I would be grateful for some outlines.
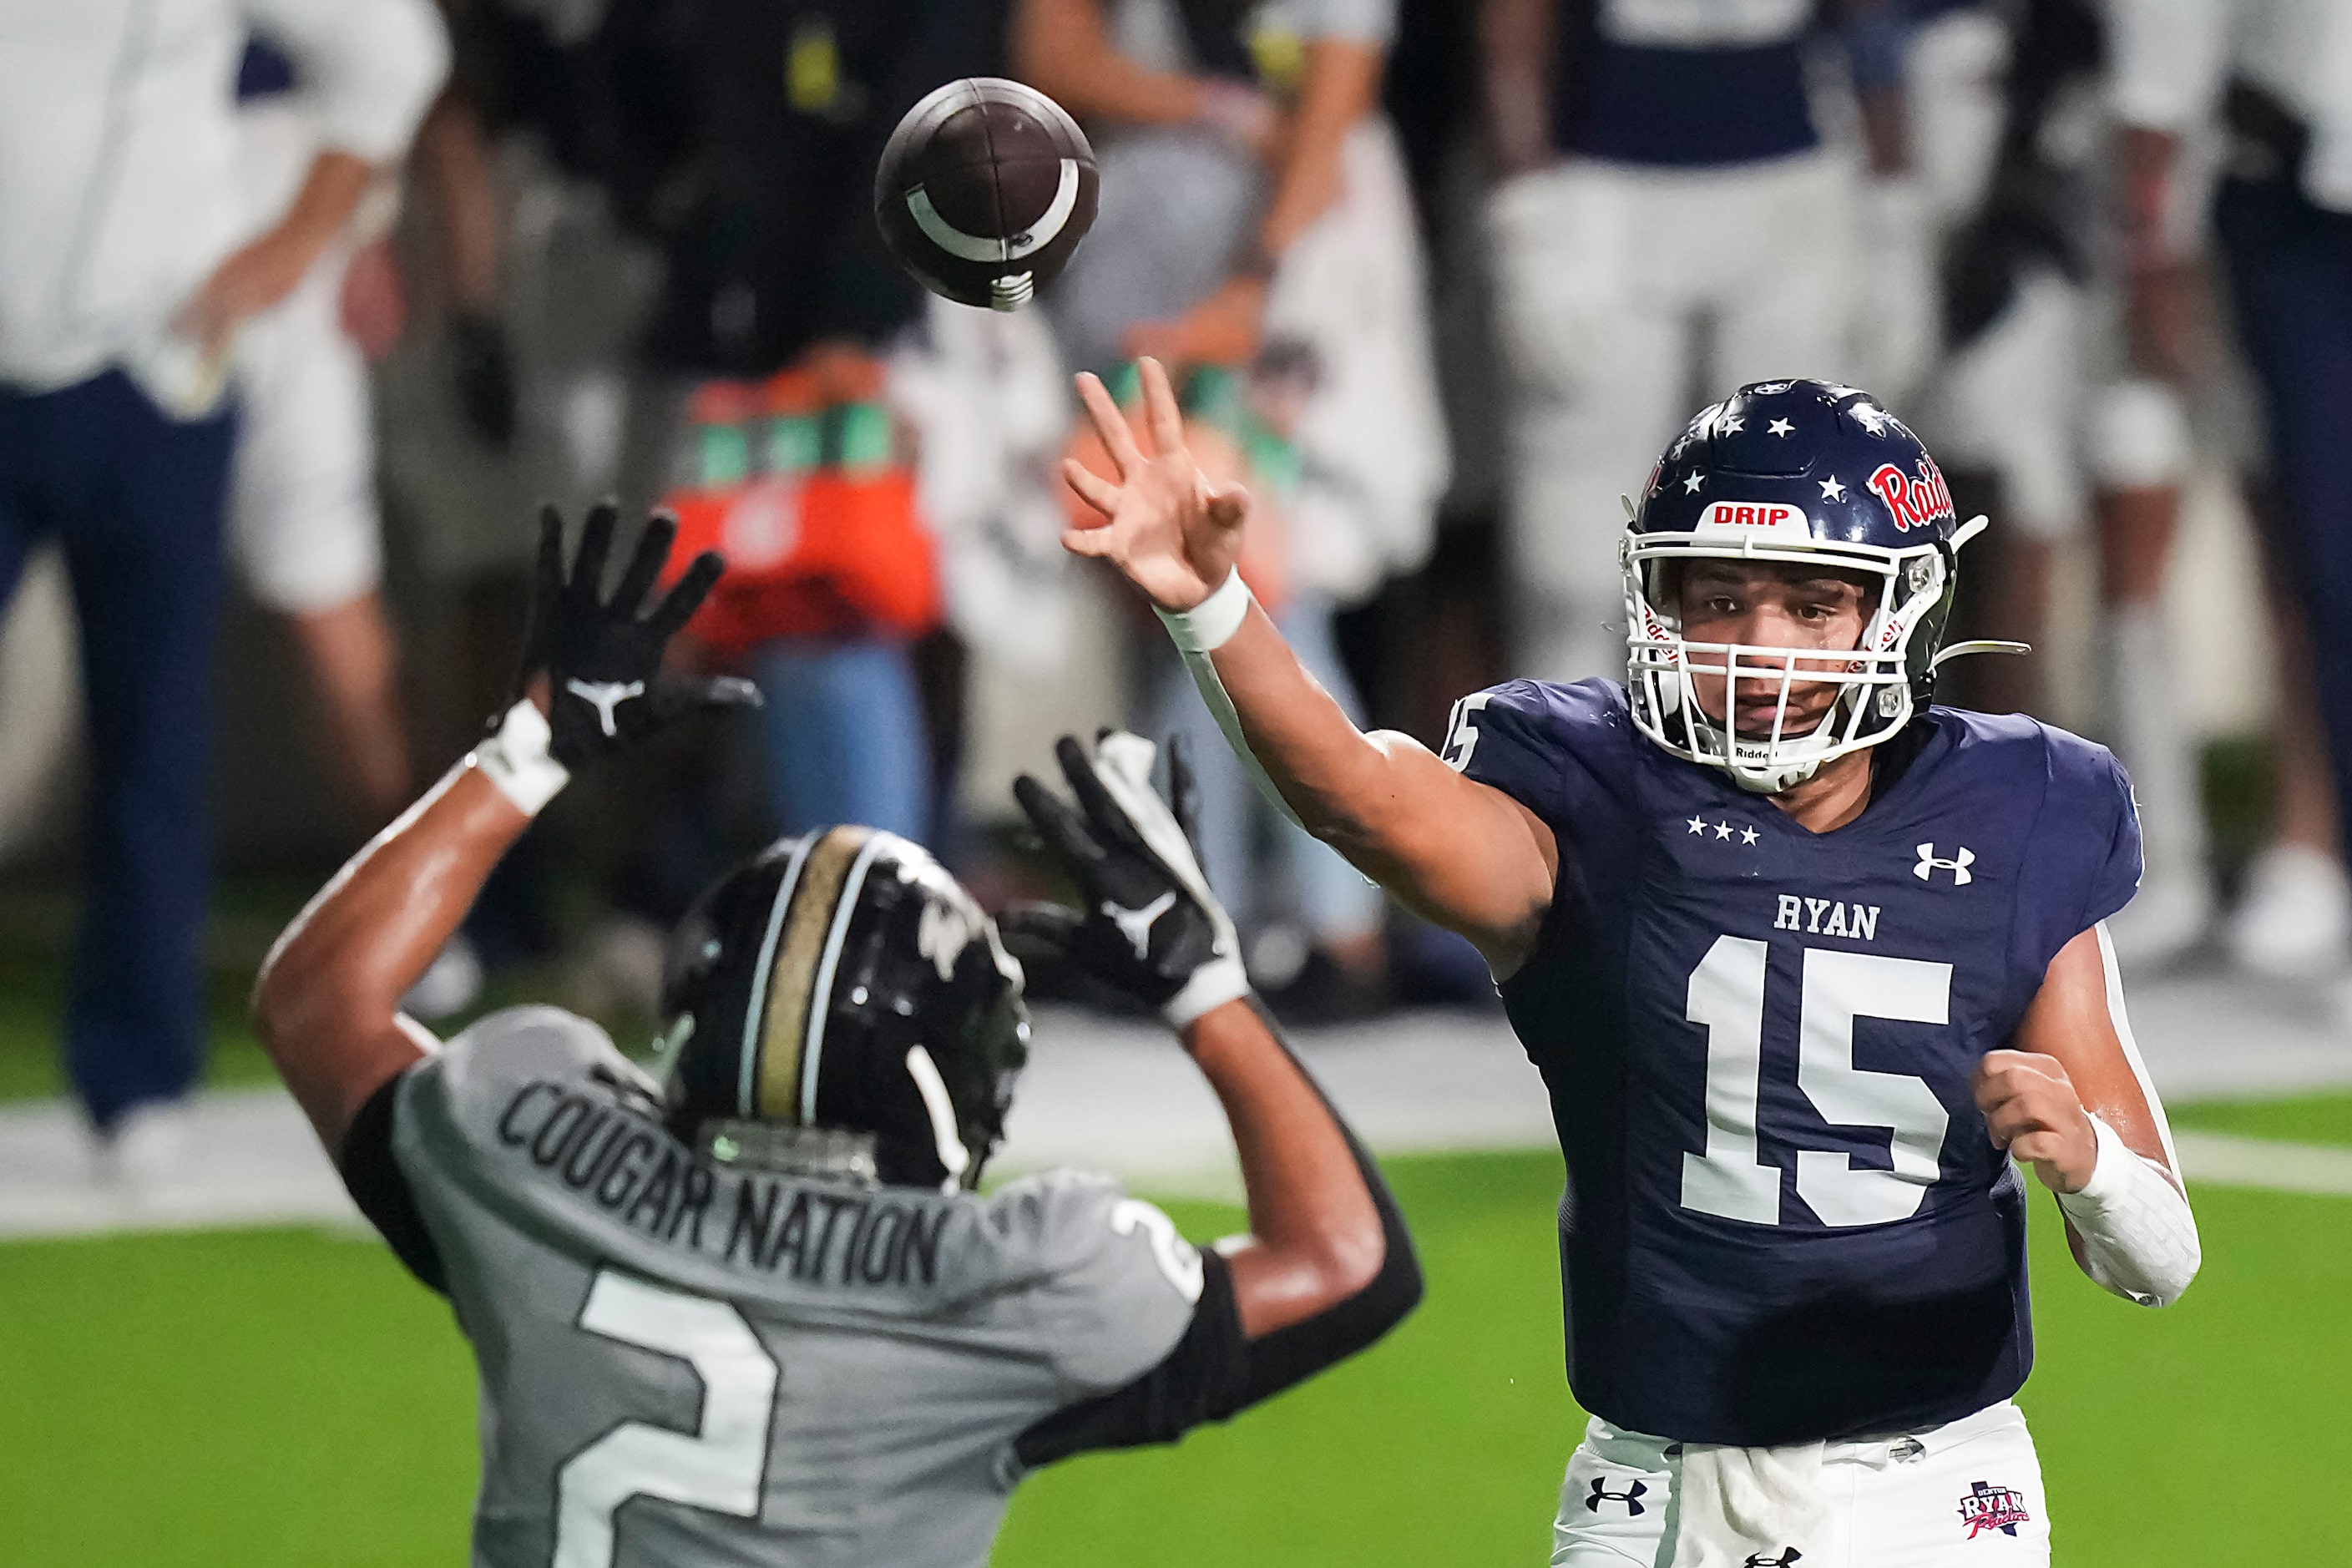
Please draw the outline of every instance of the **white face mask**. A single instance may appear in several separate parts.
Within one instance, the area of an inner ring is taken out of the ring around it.
[[[1722,771],[1742,789],[1776,795],[1811,777],[1826,761],[1887,741],[1914,717],[1917,678],[1928,672],[1910,667],[1914,654],[1935,662],[1981,644],[1938,651],[1911,647],[1921,625],[1944,599],[1951,584],[1950,556],[1933,542],[1900,551],[1868,545],[1730,541],[1696,533],[1635,533],[1629,530],[1621,549],[1629,632],[1627,683],[1631,713],[1639,731],[1672,755]],[[1776,561],[1867,574],[1877,581],[1874,601],[1855,648],[1850,652],[1685,640],[1678,614],[1652,599],[1661,564],[1698,559]],[[1774,704],[1772,724],[1765,734],[1743,734],[1709,718],[1700,706],[1694,677],[1723,680],[1726,715],[1759,696]],[[1792,689],[1837,688],[1833,699],[1815,721],[1789,713]],[[1985,526],[1978,517],[1953,535],[1952,551]]]

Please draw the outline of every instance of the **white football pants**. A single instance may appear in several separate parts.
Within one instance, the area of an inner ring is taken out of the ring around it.
[[[1853,176],[1843,155],[1824,152],[1731,167],[1682,171],[1575,161],[1515,178],[1496,191],[1489,211],[1501,348],[1514,392],[1506,505],[1507,556],[1513,584],[1513,668],[1530,676],[1560,680],[1625,673],[1625,643],[1617,542],[1627,520],[1619,498],[1638,492],[1659,453],[1698,407],[1752,380],[1844,376]]]
[[[1747,1559],[1759,1568],[1784,1562],[1811,1568],[2046,1568],[2050,1559],[2048,1521],[2039,1461],[2021,1412],[2006,1400],[1958,1421],[1902,1436],[1827,1444],[1821,1481],[1828,1518],[1818,1540],[1790,1542]],[[1675,1561],[1681,1449],[1663,1439],[1625,1432],[1595,1418],[1569,1463],[1555,1525],[1551,1568],[1687,1568]]]
[[[372,592],[380,584],[383,564],[367,370],[362,355],[341,328],[340,298],[352,247],[339,237],[284,300],[241,325],[233,355],[241,420],[232,479],[228,543],[237,571],[259,604],[278,613],[298,615],[330,609]],[[315,148],[315,132],[298,108],[267,102],[239,112],[240,169],[257,204],[289,200]]]

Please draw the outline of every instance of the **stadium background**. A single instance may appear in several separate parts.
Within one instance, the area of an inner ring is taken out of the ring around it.
[[[0,637],[0,1563],[410,1564],[460,1558],[475,1468],[469,1364],[444,1310],[359,1229],[272,1092],[240,999],[269,937],[355,839],[352,816],[313,727],[279,628],[249,605],[227,626],[216,812],[222,868],[207,942],[213,1044],[194,1169],[178,1200],[136,1202],[89,1188],[55,1058],[63,963],[75,898],[75,666],[58,576],[37,568]],[[1560,1178],[1499,1017],[1473,1002],[1304,1030],[1306,1049],[1385,1152],[1424,1251],[1430,1301],[1391,1343],[1258,1415],[1164,1452],[1089,1458],[1034,1480],[1016,1500],[997,1563],[1479,1563],[1535,1559],[1580,1421],[1562,1387],[1551,1214]],[[2248,981],[2208,942],[2134,996],[2180,1130],[2208,1255],[2196,1289],[2165,1314],[2131,1312],[2074,1276],[2046,1203],[2034,1209],[2038,1369],[2022,1400],[2044,1452],[2062,1564],[2336,1562],[2352,1530],[2343,1419],[2352,1390],[2352,1039],[2326,990]],[[1406,0],[1386,89],[1422,196],[1455,472],[1430,560],[1340,618],[1339,639],[1376,719],[1435,740],[1446,700],[1500,675],[1495,367],[1485,340],[1467,6]],[[2231,459],[2206,452],[2192,479],[2166,602],[2178,697],[2199,734],[2215,880],[2227,895],[2264,838],[2277,723],[2254,548]],[[1228,1170],[1162,1094],[1173,1050],[1119,1020],[1055,1007],[1008,1161],[1115,1163],[1202,1237],[1238,1226]],[[983,881],[998,872],[1008,779],[1044,759],[1053,735],[1126,714],[1128,631],[1117,596],[1081,582],[1066,654],[1047,668],[963,647],[955,842]],[[457,667],[468,613],[391,506],[389,585],[423,751],[450,748],[478,716],[478,677]],[[2079,539],[2056,557],[2045,717],[2098,731],[2088,648],[2096,564]],[[550,994],[596,1004],[625,1041],[647,1031],[625,998],[582,996],[579,952],[562,943],[499,974],[472,1009]],[[551,877],[552,925],[576,940],[598,914],[597,877]],[[611,811],[573,826],[609,864],[627,817]]]

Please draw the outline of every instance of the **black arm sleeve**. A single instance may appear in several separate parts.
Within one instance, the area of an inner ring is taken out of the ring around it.
[[[382,1235],[396,1257],[419,1281],[438,1293],[447,1295],[446,1276],[436,1247],[421,1217],[409,1184],[393,1152],[392,1140],[397,1092],[403,1075],[396,1074],[371,1095],[355,1117],[345,1137],[339,1163],[341,1177],[357,1206]]]
[[[1188,1331],[1164,1360],[1127,1385],[1055,1413],[1026,1430],[1015,1440],[1015,1456],[1024,1468],[1034,1468],[1082,1452],[1171,1442],[1194,1426],[1223,1420],[1286,1389],[1374,1343],[1411,1312],[1423,1297],[1423,1277],[1405,1222],[1377,1165],[1317,1085],[1317,1096],[1342,1134],[1381,1219],[1385,1243],[1381,1268],[1361,1289],[1316,1315],[1253,1341],[1243,1333],[1229,1265],[1213,1251],[1203,1253],[1203,1288]],[[1289,1049],[1255,997],[1251,1002],[1286,1056]]]

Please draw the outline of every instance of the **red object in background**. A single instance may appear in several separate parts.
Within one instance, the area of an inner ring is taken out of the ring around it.
[[[784,372],[762,386],[712,382],[697,390],[689,413],[690,461],[665,501],[680,521],[675,571],[707,548],[721,552],[730,568],[691,625],[693,634],[719,651],[731,654],[777,636],[913,638],[935,627],[943,615],[935,546],[920,515],[913,473],[893,457],[887,413],[877,401],[880,368],[869,363]]]

